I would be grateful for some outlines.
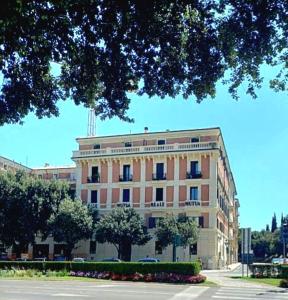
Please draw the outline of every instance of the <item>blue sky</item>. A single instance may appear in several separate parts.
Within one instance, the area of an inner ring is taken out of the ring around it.
[[[264,228],[267,223],[271,224],[272,216],[275,212],[279,221],[282,212],[288,215],[288,194],[286,190],[288,183],[288,161],[286,153],[288,146],[288,98],[284,93],[276,93],[266,88],[259,89],[257,101],[244,94],[244,88],[240,87],[240,100],[235,102],[227,92],[227,88],[219,85],[217,96],[214,100],[208,99],[199,104],[192,100],[183,100],[180,96],[175,99],[168,99],[163,100],[156,98],[149,99],[145,96],[140,97],[133,95],[129,115],[135,119],[135,123],[131,124],[122,122],[116,118],[105,121],[97,120],[97,135],[124,134],[142,132],[144,127],[148,126],[150,131],[174,130],[200,128],[220,126],[222,131],[238,192],[240,203],[240,227],[251,227],[258,230]],[[87,135],[87,128],[88,110],[80,106],[76,106],[70,101],[59,103],[60,111],[60,117],[40,120],[31,115],[24,119],[24,125],[7,125],[0,127],[0,155],[4,156],[32,167],[43,166],[46,162],[52,165],[71,165],[72,150],[78,149],[74,138]]]

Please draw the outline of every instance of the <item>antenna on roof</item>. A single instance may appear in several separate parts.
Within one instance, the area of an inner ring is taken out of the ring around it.
[[[88,123],[87,132],[87,136],[92,137],[92,136],[96,136],[96,120],[95,109],[91,108],[90,110],[89,108],[88,115]]]

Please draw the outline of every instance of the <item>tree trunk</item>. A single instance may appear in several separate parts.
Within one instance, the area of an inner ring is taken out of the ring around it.
[[[121,255],[120,253],[121,260],[126,261],[131,261],[131,255],[132,247],[131,242],[125,241],[121,243]]]
[[[66,247],[67,253],[67,257],[70,262],[72,259],[72,250],[74,249],[74,245],[68,244],[67,245],[67,249]]]

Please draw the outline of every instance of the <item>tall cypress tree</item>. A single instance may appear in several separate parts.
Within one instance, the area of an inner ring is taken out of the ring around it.
[[[277,228],[277,220],[275,212],[273,217],[272,217],[271,232],[274,232]]]

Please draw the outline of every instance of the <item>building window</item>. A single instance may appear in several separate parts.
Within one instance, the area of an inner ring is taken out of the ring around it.
[[[191,143],[198,143],[199,142],[199,138],[198,137],[194,137],[192,138],[191,139]]]
[[[148,228],[151,229],[156,227],[156,218],[154,217],[149,217],[148,222]]]
[[[204,228],[204,218],[205,217],[201,216],[200,215],[198,223],[200,228]]]
[[[91,193],[91,198],[90,202],[93,203],[97,203],[97,190],[92,190]]]
[[[92,177],[88,178],[88,182],[93,183],[99,182],[100,177],[99,176],[99,170],[98,166],[93,166],[91,169],[91,176]]]
[[[197,161],[192,161],[190,162],[191,174],[194,175],[199,173],[199,162]]]
[[[189,254],[192,255],[197,255],[197,243],[190,245],[189,250]]]
[[[44,177],[40,174],[39,176],[38,174],[38,178],[41,179]]]
[[[124,199],[121,201],[126,202],[130,202],[130,189],[123,189],[123,195],[122,199]]]
[[[155,253],[159,255],[161,255],[163,251],[163,249],[161,243],[158,241],[156,241],[155,244]]]
[[[156,188],[156,201],[163,201],[163,188]]]
[[[157,144],[158,142],[158,145],[165,145],[166,143],[167,142],[163,139],[159,139],[161,140],[158,140]]]
[[[132,147],[132,143],[130,142],[125,142],[124,145],[126,147]]]
[[[58,174],[53,174],[53,179],[58,179]]]
[[[193,201],[199,200],[198,197],[199,196],[198,193],[198,187],[190,187],[190,200],[195,200]]]
[[[100,149],[101,147],[101,145],[99,144],[94,144],[93,149]]]
[[[153,180],[165,180],[166,178],[166,174],[164,172],[164,163],[157,163],[156,166],[156,174],[153,174]]]
[[[130,169],[130,165],[123,165],[123,181],[129,181],[133,178],[131,178]]]
[[[90,241],[90,254],[96,254],[96,241]]]

